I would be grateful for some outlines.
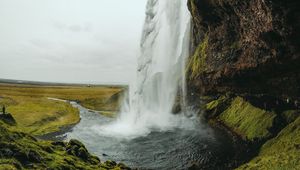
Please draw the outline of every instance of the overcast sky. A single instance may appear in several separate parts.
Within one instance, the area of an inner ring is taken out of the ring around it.
[[[135,74],[135,69],[136,59],[139,49],[139,42],[145,15],[146,0],[0,0],[0,78],[62,82],[83,82],[106,83],[114,82],[123,83],[129,82]]]

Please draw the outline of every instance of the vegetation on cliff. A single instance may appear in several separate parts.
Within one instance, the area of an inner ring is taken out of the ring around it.
[[[282,169],[288,169],[299,168],[300,131],[300,121],[299,112],[296,110],[291,110],[288,108],[279,112],[269,111],[251,104],[251,102],[242,97],[237,97],[224,95],[207,103],[205,108],[206,108],[205,118],[216,121],[228,128],[248,143],[249,142],[257,148],[261,145],[258,156],[253,158],[250,162],[245,164],[237,169],[269,169],[273,168]],[[284,108],[283,106],[277,106]],[[273,110],[278,110],[274,108]]]
[[[298,23],[300,2],[296,0],[283,1],[271,0],[266,1],[254,0],[241,1],[227,0],[188,0],[188,6],[191,13],[193,22],[192,51],[193,55],[189,58],[187,70],[192,70],[188,76],[188,90],[192,100],[201,95],[218,96],[218,98],[207,103],[205,107],[206,111],[204,117],[209,120],[215,120],[240,136],[246,141],[257,145],[258,147],[265,142],[256,158],[239,169],[299,169],[299,130],[300,88],[299,84],[300,80],[299,30],[300,28]],[[205,67],[198,63],[203,63],[203,57],[200,53],[202,44],[207,41],[208,45],[205,50]],[[229,98],[226,93],[233,94]]]
[[[300,39],[298,31],[300,28],[298,23],[299,17],[298,10],[299,12],[300,2],[296,0],[283,1],[273,0],[264,1],[258,0],[237,1],[231,0],[188,0],[188,6],[192,16],[193,26],[192,30],[193,34],[192,39],[192,56],[189,60],[196,63],[202,63],[203,55],[198,55],[200,46],[208,39],[208,45],[205,51],[205,69],[197,67],[191,63],[187,66],[194,71],[188,77],[192,78],[188,84],[189,87],[199,93],[204,93],[208,94],[217,93],[225,93],[229,91],[240,94],[245,93],[259,94],[263,93],[280,97],[288,96],[299,100],[300,86],[299,88],[300,72],[300,56],[299,49]],[[197,76],[194,76],[196,73],[201,73]]]
[[[230,106],[219,116],[219,120],[221,121],[227,126],[231,128],[237,133],[244,137],[245,139],[253,141],[256,140],[260,140],[265,139],[271,137],[272,133],[268,130],[272,128],[276,114],[272,112],[269,112],[265,110],[255,107],[240,97],[236,97],[232,102]]]
[[[208,37],[207,35],[201,43],[200,43],[195,51],[194,55],[189,59],[189,62],[187,68],[188,68],[189,76],[190,79],[194,79],[196,78],[205,70],[206,66],[206,62],[207,52],[206,52],[208,44]]]
[[[295,169],[300,169],[300,116],[298,119],[290,124],[286,127],[274,138],[265,143],[260,150],[259,155],[252,160],[248,163],[238,168],[242,170],[242,169],[246,170],[255,169],[267,170],[272,169],[282,169],[286,170]]]

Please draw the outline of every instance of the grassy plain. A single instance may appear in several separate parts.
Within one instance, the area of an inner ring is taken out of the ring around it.
[[[119,105],[120,95],[123,89],[119,87],[93,86],[90,87],[86,86],[55,86],[16,84],[12,84],[0,83],[0,106],[5,105],[7,109],[7,112],[11,113],[18,124],[13,128],[36,135],[40,135],[52,132],[58,131],[60,127],[71,125],[77,123],[80,119],[78,110],[74,108],[68,103],[59,101],[49,100],[48,97],[76,101],[85,107],[93,110],[97,110],[105,112],[114,112],[118,110]]]

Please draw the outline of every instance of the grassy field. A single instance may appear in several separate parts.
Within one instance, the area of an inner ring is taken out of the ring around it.
[[[94,86],[90,87],[84,86],[46,86],[18,84],[10,84],[0,83],[0,106],[5,105],[7,109],[7,112],[10,112],[16,120],[17,124],[15,128],[36,135],[40,135],[52,132],[58,131],[60,127],[75,124],[80,120],[78,110],[74,108],[68,103],[59,101],[49,100],[48,97],[76,101],[85,107],[94,110],[102,111],[107,114],[107,112],[116,112],[119,108],[119,102],[121,99],[121,93],[123,89],[119,87]]]

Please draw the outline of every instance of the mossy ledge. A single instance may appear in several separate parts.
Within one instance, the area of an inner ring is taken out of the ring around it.
[[[206,112],[204,114],[204,118],[211,122],[221,125],[238,136],[246,143],[249,150],[249,156],[246,156],[247,160],[240,160],[241,164],[238,169],[284,169],[299,169],[300,155],[300,122],[299,111],[298,111],[283,104],[278,104],[276,109],[275,107],[265,108],[258,107],[265,104],[252,103],[253,99],[249,100],[249,97],[245,97],[229,95],[221,95],[221,96],[208,102],[205,105]],[[257,99],[253,100],[257,102]],[[278,100],[276,103],[280,103]]]
[[[300,116],[297,120],[290,124],[285,128],[274,138],[265,143],[261,148],[259,152],[258,156],[253,159],[248,163],[245,164],[238,168],[240,170],[256,169],[265,170],[273,169],[276,170],[283,170],[300,169],[300,163],[299,165],[300,159]]]
[[[68,142],[58,142],[39,140],[25,133],[19,132],[14,131],[9,129],[9,125],[0,120],[0,165],[1,169],[25,169],[23,170],[32,169],[67,170],[80,169],[93,170],[97,169],[102,170],[108,170],[112,169],[117,170],[130,169],[121,163],[117,164],[116,162],[112,161],[107,161],[102,164],[99,158],[89,153],[84,145],[80,142],[76,140],[71,140]]]
[[[262,140],[271,137],[272,134],[269,129],[271,129],[274,123],[274,122],[276,115],[275,113],[271,112],[255,107],[241,97],[237,97],[235,98],[234,98],[229,107],[218,117],[220,121],[221,121],[227,126],[231,128],[237,133],[241,135],[244,139],[252,141],[257,140]]]

